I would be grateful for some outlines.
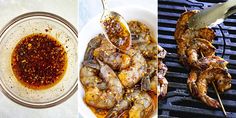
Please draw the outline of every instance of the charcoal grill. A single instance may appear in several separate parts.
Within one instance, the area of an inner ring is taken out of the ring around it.
[[[220,118],[225,116],[220,109],[214,109],[207,106],[191,96],[189,92],[186,84],[187,82],[188,70],[183,67],[179,62],[178,56],[176,52],[176,42],[174,38],[174,33],[177,21],[181,14],[187,10],[193,10],[197,9],[199,10],[217,3],[221,2],[225,2],[227,0],[158,0],[158,40],[159,44],[168,51],[168,53],[165,59],[165,63],[168,68],[168,72],[166,76],[169,83],[167,96],[163,99],[159,101],[159,107],[158,114],[159,118],[179,117],[184,118]],[[236,15],[233,15],[226,20],[221,24],[213,28],[216,34],[216,37],[213,44],[217,48],[216,55],[222,57],[229,62],[228,67],[231,75],[233,79],[231,89],[225,92],[220,94],[223,103],[227,112],[228,117],[232,117],[236,118]],[[218,99],[213,89],[211,87],[207,94],[216,99]]]

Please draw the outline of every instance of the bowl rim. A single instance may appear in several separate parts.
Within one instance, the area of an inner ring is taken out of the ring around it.
[[[42,103],[35,103],[27,101],[20,99],[16,96],[7,90],[5,88],[2,82],[1,75],[0,77],[1,81],[0,82],[0,91],[8,98],[12,101],[16,103],[25,107],[33,108],[36,109],[40,109],[52,107],[60,104],[64,102],[70,98],[77,90],[78,86],[78,76],[75,81],[75,82],[69,91],[65,93],[65,94],[54,100]],[[76,28],[69,22],[60,16],[57,15],[52,13],[46,12],[37,11],[33,12],[30,12],[22,14],[14,18],[7,23],[0,31],[0,44],[2,41],[2,36],[8,31],[10,27],[19,21],[28,18],[40,16],[38,17],[45,17],[50,18],[54,20],[58,21],[69,28],[73,33],[76,37],[75,43],[76,42],[78,45],[78,32]]]
[[[144,7],[129,5],[123,5],[125,6],[120,6],[112,8],[110,9],[116,11],[122,10],[120,11],[124,10],[123,11],[128,9],[131,10],[140,10],[144,12],[146,12],[152,15],[155,15],[155,12],[151,11],[151,10]],[[84,112],[83,108],[86,107],[90,110],[89,112],[93,114],[89,115],[90,116],[94,118],[96,118],[96,117],[94,113],[84,101],[83,99],[78,101],[78,104],[81,105],[80,101],[81,103],[82,101],[84,105],[78,107],[82,109],[78,109],[79,113],[82,117],[84,117],[88,116],[88,114],[84,114]],[[92,23],[90,22],[95,22],[96,20],[100,20],[99,19],[102,14],[100,13],[98,13],[98,14],[94,16],[89,20],[85,23],[79,32],[79,36],[78,38],[82,37],[81,36],[81,32],[84,33],[84,31],[88,26],[88,25]],[[84,89],[83,85],[82,85],[80,80],[80,76],[78,76],[79,80],[77,81],[81,83],[79,84],[78,82],[78,89],[83,88],[84,91]],[[154,118],[158,116],[157,113],[158,115],[158,110],[157,108],[155,112],[154,110],[154,114],[151,115],[152,118]],[[158,43],[157,35],[157,31],[153,31],[153,33],[156,33],[156,35],[154,34],[156,38],[156,39]],[[84,97],[79,94],[81,93],[78,93],[78,97]],[[80,73],[81,66],[79,66],[79,71]],[[80,60],[78,60],[78,63],[80,63]],[[156,16],[155,16],[156,18],[158,17]],[[80,92],[80,90],[77,91]],[[82,98],[77,98],[80,99]],[[135,20],[134,18],[133,20]],[[81,40],[80,38],[79,40]],[[84,58],[83,56],[82,58]],[[81,88],[80,86],[81,84]]]

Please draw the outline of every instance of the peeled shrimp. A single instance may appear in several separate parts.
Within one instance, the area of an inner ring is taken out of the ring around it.
[[[119,78],[121,82],[125,88],[130,88],[134,86],[137,82],[139,82],[140,79],[145,76],[147,68],[147,64],[145,59],[139,51],[133,51],[131,50],[128,52],[131,57],[131,66],[129,68],[121,70],[119,74],[118,75]]]
[[[80,79],[85,88],[85,101],[87,104],[96,108],[109,109],[115,106],[116,103],[122,99],[124,91],[123,92],[123,87],[121,83],[113,70],[107,65],[99,61],[100,69],[98,70],[95,69],[85,65],[81,68],[80,75]],[[100,75],[101,77],[97,76]]]
[[[189,65],[188,60],[188,56],[186,55],[186,51],[190,45],[191,40],[195,38],[200,38],[205,39],[210,42],[212,42],[215,36],[214,31],[212,29],[205,27],[207,28],[202,28],[198,30],[189,29],[187,25],[188,25],[188,20],[189,22],[190,17],[199,12],[198,10],[192,10],[194,11],[190,11],[183,13],[177,22],[175,34],[174,33],[175,39],[178,45],[177,48],[177,52],[179,56],[180,60],[180,62],[184,65],[188,67]]]
[[[95,57],[99,59],[110,66],[112,69],[117,70],[121,70],[126,68],[130,66],[131,58],[126,54],[120,53],[122,52],[117,52],[117,49],[107,40],[106,40],[104,36],[100,35],[101,40],[102,38],[101,45],[99,47],[94,50],[93,55]]]
[[[136,89],[134,90],[130,90],[130,92],[127,92],[126,95],[123,100],[122,100],[110,111],[106,117],[107,118],[116,118],[120,117],[123,113],[123,112],[128,111],[129,118],[146,118],[151,115],[150,114],[152,111],[153,113],[154,105],[152,99],[146,92]]]
[[[220,107],[219,102],[216,100],[212,98],[207,95],[207,87],[209,83],[214,82],[216,83],[217,87],[217,89],[221,92],[222,92],[230,88],[231,86],[231,77],[227,70],[220,68],[208,68],[208,69],[200,73],[197,83],[198,92],[198,96],[203,102],[212,107],[216,108]]]
[[[204,56],[211,56],[215,54],[215,47],[208,41],[204,39],[198,38],[194,38],[196,39],[192,39],[190,42],[190,46],[191,45],[186,51],[189,65],[192,66],[197,67],[197,62],[199,58],[199,57]]]
[[[202,57],[201,59],[199,59],[197,63],[198,67],[194,69],[192,69],[189,75],[187,83],[190,91],[194,97],[195,96],[199,93],[196,92],[198,92],[196,82],[198,78],[198,73],[199,75],[200,71],[206,70],[208,68],[214,68],[212,67],[218,68],[227,69],[226,67],[228,63],[228,62],[223,59],[223,58],[216,56],[210,56],[206,57]]]

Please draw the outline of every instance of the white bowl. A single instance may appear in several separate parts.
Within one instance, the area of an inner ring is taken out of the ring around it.
[[[147,25],[150,29],[152,31],[153,37],[157,37],[157,17],[155,13],[157,11],[153,11],[153,12],[142,8],[130,7],[118,7],[120,8],[112,9],[112,11],[115,11],[121,14],[127,22],[132,20],[136,20],[141,22]],[[99,22],[101,15],[100,13],[99,15],[94,18],[86,24],[80,32],[78,38],[78,45],[79,43],[78,52],[78,57],[79,69],[81,68],[83,59],[84,59],[84,54],[86,50],[87,46],[87,45],[91,39],[97,35],[97,34],[102,33],[102,29],[100,24]],[[84,89],[80,81],[78,83],[78,97],[79,113],[85,118],[96,118],[96,116],[94,114],[86,104],[83,99],[84,95]],[[157,117],[157,114],[154,116],[152,117]]]

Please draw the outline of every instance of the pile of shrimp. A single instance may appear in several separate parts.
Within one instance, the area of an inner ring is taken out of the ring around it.
[[[228,72],[227,66],[228,62],[221,57],[215,56],[215,52],[216,48],[212,44],[215,35],[213,30],[207,27],[199,29],[200,30],[195,30],[188,28],[188,22],[191,16],[192,16],[200,11],[195,10],[191,11],[188,11],[182,14],[178,20],[176,27],[176,30],[174,35],[178,46],[177,52],[179,56],[181,62],[186,68],[190,69],[189,76],[187,82],[190,93],[194,96],[200,99],[201,101],[209,106],[216,108],[219,108],[220,106],[219,102],[207,95],[208,84],[215,83],[218,91],[223,92],[231,87],[231,76]]]
[[[123,117],[136,118],[147,118],[151,116],[156,110],[157,105],[151,95],[152,93],[157,94],[158,85],[157,84],[159,79],[157,70],[159,65],[165,67],[162,63],[158,64],[158,55],[162,56],[164,58],[165,53],[161,47],[157,47],[157,41],[153,38],[149,29],[146,25],[138,21],[131,21],[128,23],[131,33],[132,41],[132,45],[130,49],[126,51],[119,50],[112,45],[105,37],[104,35],[100,34],[90,40],[85,54],[82,68],[80,70],[80,80],[85,89],[85,93],[84,100],[89,106],[99,110],[108,110],[104,117],[109,118]],[[167,90],[167,84],[164,79],[164,74],[161,75],[162,79],[160,83],[161,92],[165,95]],[[158,54],[158,49],[161,50],[163,54]],[[163,69],[164,73],[166,72],[166,69]]]

